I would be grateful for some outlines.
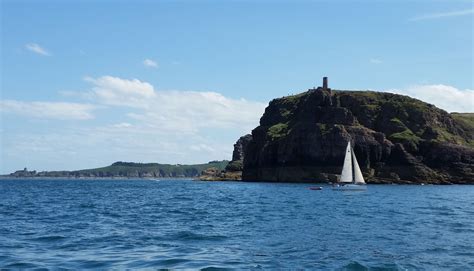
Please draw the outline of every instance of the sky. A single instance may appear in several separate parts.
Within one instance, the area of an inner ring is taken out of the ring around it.
[[[255,128],[269,101],[275,98],[301,92],[320,84],[323,76],[329,76],[329,87],[340,89],[388,91],[408,95],[433,104],[449,112],[474,112],[473,21],[474,5],[472,1],[249,1],[46,1],[0,0],[1,31],[0,80],[0,175],[26,167],[31,170],[70,170],[105,166],[117,161],[151,162],[191,164],[231,158],[234,142]]]

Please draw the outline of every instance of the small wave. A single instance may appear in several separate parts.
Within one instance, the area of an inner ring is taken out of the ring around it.
[[[348,270],[353,271],[364,271],[368,270],[368,267],[356,261],[354,261],[338,269],[339,270],[344,271]]]
[[[38,266],[32,263],[24,262],[15,262],[17,263],[12,263],[5,266],[4,267],[4,268],[9,269],[29,269],[38,268]],[[3,271],[3,268],[2,269]]]
[[[210,266],[208,267],[202,268],[199,270],[204,271],[219,271],[232,270],[234,269],[226,268],[219,267]]]
[[[54,235],[50,236],[44,236],[31,239],[30,239],[31,241],[44,242],[52,242],[59,241],[65,239],[66,239],[66,237],[57,235]]]
[[[432,254],[445,253],[449,251],[450,250],[441,247],[437,247],[435,248],[430,248],[426,250],[426,252]]]
[[[394,263],[390,263],[373,266],[367,265],[365,265],[359,262],[355,261],[354,261],[336,270],[347,271],[365,271],[369,270],[386,271],[394,271],[405,270],[405,269]]]
[[[96,207],[95,204],[91,203],[82,203],[77,207],[82,208],[86,208],[84,209],[90,208],[92,209]]]
[[[171,258],[169,259],[148,260],[143,260],[135,261],[133,262],[128,264],[129,267],[136,268],[151,268],[159,266],[162,267],[171,267],[175,268],[182,267],[182,264],[184,264],[191,261],[190,260],[182,258]],[[167,269],[159,269],[162,270],[169,270]]]
[[[89,269],[93,269],[110,267],[115,261],[99,261],[89,260],[85,260],[77,263],[80,268]]]
[[[160,265],[176,265],[182,263],[188,262],[191,260],[180,258],[170,258],[172,259],[161,260],[154,263],[156,263]]]
[[[201,240],[202,241],[218,241],[227,239],[227,237],[226,236],[218,235],[207,235],[195,233],[188,231],[182,231],[172,236],[178,240],[193,240],[197,241]]]

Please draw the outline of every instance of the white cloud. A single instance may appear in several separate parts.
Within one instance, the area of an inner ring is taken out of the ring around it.
[[[30,51],[44,56],[50,56],[51,54],[46,50],[39,45],[35,43],[30,43],[25,45],[25,48]]]
[[[85,120],[94,118],[92,111],[97,107],[91,104],[87,104],[62,102],[41,102],[37,101],[33,102],[27,102],[12,100],[2,100],[0,103],[0,112],[11,113],[36,118],[47,119],[70,120]]]
[[[389,92],[406,95],[413,97],[432,104],[449,112],[474,112],[474,90],[470,89],[461,90],[451,86],[439,84],[437,85],[417,85],[411,86],[405,89],[397,89],[387,90]]]
[[[144,65],[148,67],[157,68],[158,66],[158,64],[154,61],[150,59],[145,59],[143,62]]]
[[[211,92],[181,91],[158,91],[154,99],[147,101],[151,103],[144,112],[136,114],[130,114],[130,116],[147,124],[164,130],[195,133],[200,129],[214,129],[219,128],[226,129],[230,128],[242,131],[248,131],[258,125],[258,121],[264,110],[266,104],[248,101],[243,99],[234,99],[228,98],[219,93]]]
[[[206,144],[197,144],[199,145],[194,145],[190,146],[190,150],[195,151],[201,152],[204,151],[211,152],[215,152],[215,149],[212,147]]]
[[[175,132],[196,133],[199,129],[208,128],[230,128],[248,131],[256,126],[267,104],[240,99],[234,99],[226,97],[219,93],[213,92],[183,91],[174,90],[156,91],[151,84],[134,79],[130,80],[109,76],[105,76],[96,79],[90,78],[85,79],[94,84],[93,89],[97,102],[107,105],[123,106],[137,108],[143,111],[129,113],[128,117],[141,122],[143,125],[164,131]]]
[[[137,107],[144,107],[148,105],[147,101],[155,97],[155,91],[153,86],[147,82],[143,82],[137,79],[128,80],[110,76],[104,76],[95,79],[90,77],[86,77],[85,80],[93,84],[93,94],[97,97],[99,102],[110,105]]]
[[[465,10],[454,11],[446,12],[434,13],[430,14],[426,14],[414,17],[409,19],[409,21],[417,21],[424,20],[437,19],[449,17],[453,17],[464,16],[474,14],[474,9],[467,9]]]
[[[123,123],[119,123],[112,125],[112,127],[117,128],[128,128],[133,126],[132,124],[125,122],[121,122]]]
[[[376,58],[372,58],[368,61],[372,64],[379,64],[383,63],[382,60]]]

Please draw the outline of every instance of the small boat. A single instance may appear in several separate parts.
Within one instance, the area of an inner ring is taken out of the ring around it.
[[[355,155],[350,143],[348,142],[342,171],[341,176],[339,183],[334,185],[333,190],[344,191],[366,191],[366,185],[361,171]]]
[[[322,187],[309,187],[310,190],[321,190],[324,188]]]

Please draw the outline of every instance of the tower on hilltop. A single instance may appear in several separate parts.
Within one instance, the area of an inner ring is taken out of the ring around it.
[[[327,91],[331,94],[332,94],[331,92],[331,88],[328,87],[328,77],[323,77],[323,86],[318,88],[319,89],[323,91]]]
[[[323,90],[328,90],[328,78],[327,77],[323,77]]]
[[[331,94],[332,94],[331,92],[331,88],[328,87],[328,77],[323,77],[323,85],[316,88],[314,87],[310,89],[307,90],[310,91],[327,91]]]

